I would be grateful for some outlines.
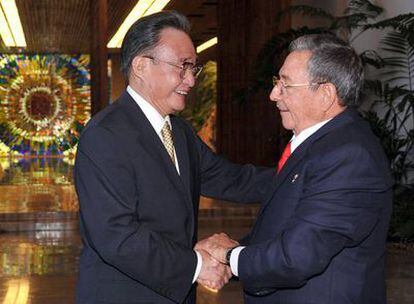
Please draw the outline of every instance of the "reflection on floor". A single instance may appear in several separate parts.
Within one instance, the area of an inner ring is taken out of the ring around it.
[[[74,303],[74,295],[76,282],[78,258],[81,246],[77,225],[77,210],[76,197],[72,183],[72,167],[61,159],[44,159],[22,160],[14,162],[7,160],[0,161],[0,235],[0,304],[58,304]],[[219,202],[203,199],[201,203],[199,237],[204,237],[216,232],[225,231],[233,238],[240,238],[249,230],[257,210],[257,206],[240,206],[230,203]],[[414,251],[390,244],[387,254],[387,284],[389,304],[414,304]],[[242,303],[241,287],[238,282],[231,282],[224,289],[217,293],[213,293],[201,287],[198,288],[198,304],[235,304]]]
[[[32,304],[49,303],[74,303],[74,295],[78,258],[80,247],[80,240],[76,231],[41,231],[36,233],[28,232],[5,233],[0,236],[1,265],[0,274],[0,294],[3,299],[3,304],[21,304],[28,303]]]
[[[66,159],[48,157],[50,158],[27,158],[12,159],[4,158],[0,159],[0,231],[45,230],[77,229],[77,214],[78,206],[73,184],[73,167]]]
[[[73,176],[72,178],[73,167],[64,162],[62,158],[37,158],[33,159],[15,159],[14,161],[7,159],[1,159],[0,164],[0,184],[2,191],[0,191],[0,214],[14,213],[49,212],[68,212],[77,211],[77,203],[75,194],[73,190]]]

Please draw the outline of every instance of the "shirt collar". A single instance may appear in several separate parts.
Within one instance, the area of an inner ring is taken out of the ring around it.
[[[132,88],[129,84],[126,90],[138,105],[143,112],[146,117],[149,121],[156,132],[158,134],[162,133],[161,132],[162,127],[164,126],[165,122],[168,122],[172,130],[172,127],[169,115],[166,115],[165,118],[147,101],[133,89]]]
[[[291,140],[291,153],[301,144],[309,137],[317,131],[324,125],[329,122],[332,118],[327,120],[326,120],[316,124],[304,130],[297,135],[297,136],[294,134]]]

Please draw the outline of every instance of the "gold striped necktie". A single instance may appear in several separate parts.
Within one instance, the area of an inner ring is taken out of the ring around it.
[[[173,137],[171,129],[169,123],[166,121],[162,129],[161,128],[161,133],[165,147],[174,165],[175,165],[175,157],[174,150],[175,152],[174,146]]]

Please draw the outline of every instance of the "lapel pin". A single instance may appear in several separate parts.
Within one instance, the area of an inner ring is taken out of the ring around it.
[[[292,183],[293,183],[298,179],[299,175],[300,174],[295,174],[292,179],[291,182]]]

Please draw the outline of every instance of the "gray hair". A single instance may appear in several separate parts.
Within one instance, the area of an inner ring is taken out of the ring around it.
[[[347,43],[332,34],[313,34],[302,36],[292,41],[289,47],[289,52],[304,50],[312,51],[308,64],[308,73],[310,78],[310,82],[329,82],[335,85],[340,101],[343,106],[358,106],[360,103],[360,93],[363,81],[363,68],[361,60],[354,49]]]
[[[159,43],[161,31],[166,28],[173,28],[189,34],[190,30],[190,24],[187,18],[183,15],[175,11],[163,11],[139,19],[132,25],[126,34],[121,47],[121,70],[126,78],[128,79],[132,62],[135,57],[153,50]]]

